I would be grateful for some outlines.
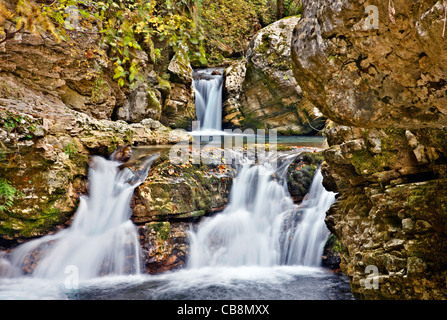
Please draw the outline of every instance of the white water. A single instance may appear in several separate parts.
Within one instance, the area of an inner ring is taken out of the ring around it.
[[[118,172],[118,163],[95,157],[89,176],[90,196],[83,198],[71,227],[54,235],[24,244],[15,250],[12,261],[0,258],[0,299],[219,299],[352,299],[347,280],[333,273],[318,267],[327,233],[324,227],[324,214],[333,199],[333,193],[328,193],[321,184],[321,174],[317,171],[308,196],[299,207],[293,204],[283,177],[294,156],[278,158],[278,169],[269,162],[256,165],[248,162],[242,166],[232,188],[228,207],[224,212],[206,220],[200,225],[197,233],[191,233],[191,247],[187,269],[155,275],[139,274],[139,248],[135,228],[129,221],[130,211],[128,204],[135,185],[131,186],[125,182],[134,176],[127,170]],[[11,270],[21,269],[24,258],[36,248],[45,244],[49,246],[31,277],[12,275]],[[66,267],[71,265],[79,267],[79,289],[69,288],[63,280],[67,279]],[[109,261],[110,268],[104,269],[104,261]],[[108,276],[100,277],[106,270]],[[312,228],[312,218],[316,224]]]
[[[200,131],[214,132],[218,131],[222,131],[222,97],[223,75],[213,75],[211,74],[214,69],[206,69],[206,70],[195,71],[195,80],[192,82],[195,90],[195,103],[197,119],[200,123]]]
[[[140,274],[140,247],[136,228],[129,219],[131,215],[130,201],[134,190],[144,179],[154,158],[149,159],[150,163],[140,179],[135,183],[129,184],[135,177],[130,169],[118,170],[121,163],[98,157],[93,157],[89,171],[89,196],[80,196],[80,203],[71,226],[65,230],[25,243],[14,250],[11,256],[11,264],[16,273],[20,274],[23,267],[32,255],[43,254],[31,274],[35,277],[56,280],[66,279],[71,274],[76,275],[76,279],[82,280],[110,274]]]
[[[291,265],[320,266],[324,245],[329,235],[324,223],[325,213],[336,198],[332,192],[326,191],[322,185],[322,178],[319,169],[316,173],[308,196],[299,207],[295,206],[289,194],[286,182],[283,177],[294,157],[285,159],[283,164],[276,171],[268,161],[258,166],[248,162],[243,166],[233,183],[228,206],[222,213],[203,222],[196,233],[191,233],[191,248],[188,264],[189,268],[196,268],[214,266],[273,266],[282,264]]]
[[[301,204],[300,209],[298,213],[301,218],[295,228],[289,229],[285,236],[285,258],[283,262],[288,265],[319,266],[325,243],[329,235],[329,232],[325,224],[325,218],[326,212],[335,201],[335,193],[326,191],[322,184],[323,177],[319,169],[315,174],[310,188],[308,194]]]

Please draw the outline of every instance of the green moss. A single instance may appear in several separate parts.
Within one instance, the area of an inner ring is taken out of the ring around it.
[[[325,245],[325,250],[327,250],[332,253],[341,253],[345,250],[342,244],[337,238],[334,234],[330,234],[327,241]]]
[[[389,153],[375,154],[366,150],[361,150],[353,153],[351,160],[352,165],[355,167],[357,173],[361,175],[368,174],[368,175],[388,170],[388,168],[393,162],[394,155]]]
[[[301,156],[304,162],[308,164],[312,164],[318,166],[324,161],[324,156],[322,152],[305,152],[301,154]]]
[[[157,234],[157,238],[163,241],[164,241],[168,240],[170,235],[171,231],[170,223],[165,221],[161,222],[153,222],[146,224],[147,229],[151,229]]]
[[[152,90],[148,89],[147,91],[148,97],[148,108],[154,110],[154,114],[156,114],[160,115],[161,113],[162,108],[160,102],[155,94]],[[154,120],[158,120],[160,119],[156,119]]]
[[[163,95],[167,97],[170,93],[172,89],[170,82],[160,77],[158,77],[158,86]]]

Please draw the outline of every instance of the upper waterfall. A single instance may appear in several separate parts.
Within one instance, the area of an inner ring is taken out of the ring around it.
[[[194,79],[193,84],[195,92],[195,103],[197,119],[200,123],[200,130],[213,130],[222,131],[222,100],[223,74],[222,70],[212,69],[204,69],[202,70],[195,70],[193,75]]]

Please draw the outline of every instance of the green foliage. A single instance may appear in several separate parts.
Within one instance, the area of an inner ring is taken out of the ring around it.
[[[0,213],[12,207],[14,201],[22,196],[22,194],[12,186],[11,185],[8,181],[2,178],[0,178]]]
[[[342,253],[343,251],[343,247],[341,243],[334,234],[330,234],[326,243],[325,246],[327,248],[332,252],[337,253]]]
[[[6,41],[8,35],[4,27],[7,20],[17,24],[17,29],[24,29],[36,33],[49,32],[59,40],[70,41],[70,35],[74,33],[98,36],[101,47],[107,54],[114,71],[113,77],[120,86],[133,86],[139,78],[139,60],[137,56],[139,50],[146,50],[155,63],[161,56],[161,50],[153,45],[155,40],[165,43],[176,51],[181,43],[195,48],[202,62],[206,62],[202,45],[204,39],[196,25],[193,15],[194,0],[106,0],[95,2],[87,0],[57,0],[50,3],[39,5],[35,1],[20,0],[17,5],[15,13],[8,10],[3,0],[0,0],[0,41]]]
[[[207,41],[206,48],[206,54],[210,63],[220,63],[226,57],[234,56],[236,54],[242,54],[246,49],[250,36],[254,34],[254,27],[258,22],[256,6],[252,1],[236,0],[202,0],[197,3],[196,14],[197,23],[200,29]],[[191,60],[194,61],[194,56]]]
[[[26,139],[32,139],[33,137],[33,132],[37,131],[36,130],[36,127],[34,123],[25,120],[25,118],[23,115],[19,115],[6,111],[5,114],[7,116],[0,119],[5,129],[9,132],[14,132],[16,133],[20,131],[24,131],[26,128],[28,133],[25,136]]]
[[[76,145],[73,143],[68,143],[66,147],[63,150],[67,156],[68,155],[70,159],[71,158],[78,152]]]

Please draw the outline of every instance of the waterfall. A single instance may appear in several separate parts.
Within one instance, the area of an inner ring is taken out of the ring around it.
[[[284,174],[296,155],[285,159],[279,169],[275,169],[268,161],[257,165],[248,162],[242,166],[239,173],[233,182],[228,205],[223,212],[203,222],[195,233],[191,233],[191,248],[188,263],[189,268],[196,268],[210,266],[246,266],[250,265],[265,266],[272,266],[282,264],[295,265],[320,266],[323,247],[328,235],[324,222],[325,213],[335,199],[334,194],[326,191],[322,185],[321,172],[317,171],[313,180],[308,196],[298,207],[292,202]]]
[[[193,85],[195,92],[195,103],[197,119],[200,123],[200,130],[213,130],[222,131],[222,95],[223,79],[222,70],[210,69],[205,70],[198,70],[194,72],[194,78]]]
[[[136,228],[129,219],[131,215],[130,201],[134,190],[146,177],[150,167],[156,156],[151,156],[146,165],[138,174],[141,178],[135,181],[135,174],[128,168],[119,170],[121,163],[96,156],[92,158],[88,177],[89,195],[81,196],[79,206],[76,212],[71,226],[52,235],[48,235],[21,245],[14,250],[11,256],[11,261],[16,270],[22,270],[36,277],[57,280],[65,279],[68,272],[75,270],[79,279],[87,279],[110,274],[140,274],[140,247]]]
[[[296,215],[301,219],[294,228],[289,229],[285,235],[284,252],[284,256],[283,263],[291,265],[317,266],[320,264],[324,246],[329,234],[324,221],[326,212],[335,201],[335,193],[326,191],[322,183],[323,177],[319,169],[315,174],[307,196],[303,201]]]

